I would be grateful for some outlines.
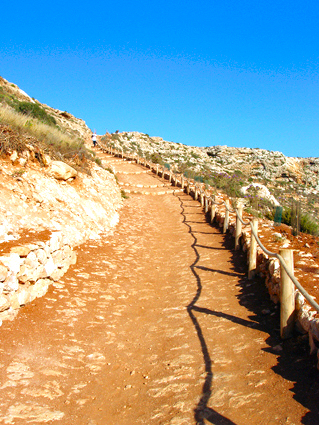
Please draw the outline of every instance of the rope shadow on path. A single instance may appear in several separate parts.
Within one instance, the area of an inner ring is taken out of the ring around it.
[[[275,373],[293,384],[290,390],[293,394],[293,398],[301,405],[310,410],[301,419],[300,424],[309,425],[319,425],[319,406],[318,402],[319,396],[319,372],[316,366],[316,359],[309,355],[309,348],[308,335],[303,335],[295,331],[293,337],[286,340],[280,339],[280,313],[279,304],[275,305],[270,298],[264,279],[256,276],[253,280],[242,279],[238,285],[240,291],[237,296],[239,303],[252,313],[248,317],[256,324],[255,328],[260,330],[268,335],[264,342],[269,346],[262,349],[264,351],[273,354],[276,358],[277,363],[271,368]],[[224,242],[224,246],[232,252],[232,261],[236,269],[239,269],[238,261],[239,261],[238,255],[233,248],[233,241],[231,236],[227,235]],[[208,313],[209,314],[216,314],[216,312]]]
[[[194,410],[194,416],[195,420],[198,425],[205,425],[204,418],[210,423],[217,425],[236,425],[234,422],[207,406],[209,400],[211,396],[212,390],[213,375],[212,368],[212,361],[210,357],[207,345],[200,325],[193,311],[199,311],[199,308],[194,304],[199,300],[202,290],[202,286],[200,277],[196,271],[197,264],[201,258],[197,249],[197,239],[191,227],[187,222],[183,201],[180,196],[177,196],[180,202],[180,206],[182,211],[181,214],[183,217],[183,222],[189,229],[189,233],[194,239],[192,246],[196,256],[195,260],[190,267],[192,272],[195,277],[197,284],[197,291],[192,301],[187,305],[187,311],[194,326],[200,343],[204,361],[206,375],[202,390],[202,394],[199,402]]]
[[[207,422],[217,425],[236,425],[232,421],[207,406],[211,396],[213,380],[212,362],[202,329],[194,313],[196,312],[222,318],[242,326],[252,328],[267,333],[268,337],[265,341],[269,347],[262,349],[273,354],[277,357],[277,365],[272,367],[273,371],[289,381],[294,382],[294,386],[291,390],[294,394],[294,399],[310,410],[299,422],[306,425],[318,425],[319,411],[319,406],[317,402],[319,393],[318,372],[315,368],[315,363],[311,365],[313,361],[309,355],[308,341],[299,341],[303,337],[282,341],[279,334],[279,315],[278,306],[274,305],[270,299],[267,289],[262,279],[258,278],[249,281],[246,277],[239,279],[238,286],[241,292],[237,296],[240,304],[253,313],[247,320],[219,311],[207,309],[196,305],[202,293],[202,282],[197,270],[203,270],[231,276],[241,277],[246,271],[245,260],[245,253],[235,252],[233,248],[233,240],[229,235],[225,235],[223,247],[232,252],[232,261],[235,272],[227,272],[217,269],[199,266],[200,256],[198,248],[203,246],[199,244],[196,235],[202,232],[194,232],[186,217],[183,199],[178,195],[184,223],[189,229],[189,233],[194,240],[192,247],[196,256],[195,260],[190,267],[197,283],[197,290],[193,299],[186,308],[194,326],[201,346],[205,367],[206,377],[203,385],[201,398],[194,411],[195,420],[198,425],[203,425]],[[277,350],[282,345],[282,351]]]

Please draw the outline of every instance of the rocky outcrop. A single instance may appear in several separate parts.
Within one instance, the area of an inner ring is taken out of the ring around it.
[[[146,155],[159,154],[164,162],[168,163],[175,169],[182,163],[187,164],[188,167],[197,171],[210,170],[217,173],[232,173],[237,171],[248,176],[253,179],[262,179],[292,183],[299,185],[306,185],[314,191],[319,193],[319,158],[295,158],[287,157],[281,152],[255,148],[235,148],[224,146],[214,146],[202,148],[165,141],[158,137],[151,137],[145,134],[136,132],[125,132],[111,135],[106,135],[105,140],[116,147],[123,147],[125,150],[138,152],[142,156]]]
[[[129,153],[136,153],[141,157],[145,157],[153,162],[158,162],[170,167],[171,171],[185,173],[189,176],[195,173],[198,177],[206,180],[235,176],[243,187],[253,183],[263,184],[270,193],[267,197],[270,205],[275,206],[279,204],[284,207],[291,207],[291,198],[301,201],[302,213],[314,216],[319,213],[319,158],[297,158],[287,157],[281,152],[255,148],[235,148],[226,146],[196,147],[166,141],[158,137],[151,137],[146,134],[135,132],[125,132],[113,134],[107,134],[101,139],[106,144]],[[194,144],[201,142],[194,140]]]
[[[68,181],[66,180],[72,179],[76,177],[78,173],[77,172],[74,168],[65,163],[61,161],[52,161],[50,165],[50,169],[49,171],[52,177],[56,178],[56,179],[61,180]]]

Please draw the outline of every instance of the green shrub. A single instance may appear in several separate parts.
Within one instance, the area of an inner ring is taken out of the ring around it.
[[[150,156],[150,160],[155,164],[163,165],[164,163],[164,162],[160,154],[158,153],[152,153]]]
[[[42,122],[49,125],[54,125],[56,124],[56,120],[45,111],[39,104],[23,101],[24,102],[19,102],[14,104],[14,107],[16,111],[25,115],[30,116],[37,119]]]
[[[319,226],[313,217],[308,214],[302,214],[300,220],[300,228],[301,232],[302,232],[317,236],[319,233]]]
[[[300,217],[300,230],[301,232],[310,234],[315,236],[319,235],[319,226],[314,218],[309,214],[302,213]],[[289,208],[283,208],[282,217],[281,223],[291,226],[291,209]],[[275,214],[269,214],[267,218],[269,218],[273,219],[274,215]]]

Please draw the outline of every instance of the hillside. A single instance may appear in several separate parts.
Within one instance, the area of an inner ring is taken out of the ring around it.
[[[134,152],[152,161],[163,165],[186,176],[205,183],[219,190],[224,190],[233,200],[240,199],[245,204],[247,211],[262,216],[273,218],[274,207],[280,205],[290,210],[293,200],[300,202],[302,213],[307,216],[307,225],[312,232],[319,229],[314,229],[319,213],[319,158],[296,158],[286,157],[283,153],[251,148],[233,148],[225,146],[195,147],[166,141],[159,137],[151,137],[146,134],[135,132],[116,132],[102,137],[102,143],[121,148],[126,152]],[[47,158],[66,162],[78,171],[90,174],[91,161],[98,161],[89,143],[91,131],[82,120],[65,111],[61,111],[40,103],[15,85],[0,77],[0,91],[1,111],[10,111],[22,113],[25,118],[24,122],[14,129],[12,122],[0,114],[0,123],[5,124],[19,133],[27,131],[28,145],[32,144],[43,153],[35,154],[42,165],[47,165]],[[19,143],[11,143],[19,137],[10,139],[10,156],[15,149],[19,152],[20,158],[16,162],[23,166],[25,162],[21,157],[31,155],[25,153]],[[47,133],[52,137],[54,132],[59,132],[53,141],[42,136],[43,130],[36,132],[39,120],[48,127]],[[68,139],[62,142],[62,135]],[[289,210],[286,214],[289,219]]]
[[[94,152],[90,150],[91,144],[90,139],[91,131],[83,121],[66,112],[54,109],[33,99],[15,85],[0,77],[0,162],[1,166],[0,177],[1,204],[0,209],[0,251],[5,250],[6,243],[13,240],[19,241],[30,240],[30,234],[48,231],[61,231],[65,240],[74,247],[89,238],[96,238],[101,232],[109,230],[116,223],[121,202],[120,190],[112,174],[99,165]]]
[[[75,117],[71,114],[65,111],[61,111],[41,103],[35,99],[30,97],[30,96],[13,83],[9,82],[0,76],[0,102],[17,108],[23,103],[23,107],[28,106],[37,105],[41,108],[51,117],[53,122],[64,132],[74,137],[79,137],[83,139],[88,138],[92,131],[88,128],[83,120]]]
[[[300,201],[303,212],[309,214],[316,220],[319,213],[319,158],[300,158],[286,157],[283,153],[251,148],[235,148],[224,146],[216,146],[200,148],[166,141],[158,137],[151,137],[146,134],[135,132],[123,132],[112,134],[106,134],[102,139],[105,143],[117,148],[123,148],[124,152],[136,152],[141,156],[166,166],[177,172],[183,173],[187,176],[209,184],[217,188],[225,190],[233,198],[241,198],[247,207],[252,207],[255,202],[255,208],[269,212],[275,204],[290,208],[292,199]],[[265,203],[264,189],[258,195],[258,186],[251,184],[259,184],[265,186],[278,202],[273,202],[270,196]],[[241,188],[251,186],[245,194]]]

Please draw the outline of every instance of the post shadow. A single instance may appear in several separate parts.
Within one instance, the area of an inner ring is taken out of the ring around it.
[[[238,284],[240,291],[238,298],[239,303],[252,313],[248,318],[255,323],[255,327],[261,330],[269,335],[265,342],[269,345],[262,350],[276,355],[277,359],[277,364],[271,368],[277,374],[283,377],[284,379],[294,383],[290,390],[293,394],[293,398],[304,407],[310,411],[305,414],[300,423],[306,425],[319,425],[319,372],[316,366],[316,356],[311,356],[308,339],[308,335],[302,335],[295,330],[292,338],[283,341],[280,336],[280,306],[275,304],[270,298],[264,279],[256,276],[252,281],[245,278],[241,279]],[[232,252],[232,262],[235,270],[240,271],[246,263],[246,254],[234,250],[234,242],[232,236],[226,233],[223,246]]]
[[[186,219],[185,209],[183,205],[183,201],[180,196],[176,196],[180,200],[181,214],[183,217],[183,223],[189,228],[189,233],[193,238],[192,248],[196,255],[195,260],[190,267],[197,283],[197,287],[196,294],[187,307],[187,311],[196,331],[200,343],[204,361],[206,374],[204,383],[202,389],[200,400],[194,410],[194,418],[197,425],[204,425],[204,419],[209,422],[216,425],[236,425],[234,422],[207,406],[209,400],[211,396],[213,379],[212,364],[207,345],[200,325],[193,311],[199,311],[195,304],[201,296],[202,286],[200,277],[196,270],[198,261],[201,259],[197,247],[197,239],[192,229],[190,224]]]
[[[198,425],[204,425],[204,420],[217,425],[237,425],[230,420],[207,406],[212,393],[213,378],[212,363],[203,332],[195,316],[195,312],[222,317],[235,323],[260,330],[269,335],[266,341],[269,347],[262,349],[276,355],[278,363],[272,368],[274,372],[280,375],[285,379],[294,382],[292,390],[294,399],[310,411],[302,419],[301,423],[305,425],[319,425],[319,374],[314,357],[309,355],[309,346],[307,337],[296,333],[292,339],[282,341],[280,337],[280,312],[278,306],[272,302],[263,279],[257,277],[250,281],[243,273],[247,273],[246,254],[241,251],[235,251],[233,238],[227,233],[224,238],[223,247],[232,253],[232,260],[233,270],[229,275],[243,275],[238,284],[240,291],[238,298],[239,303],[252,313],[246,321],[235,316],[218,311],[214,311],[196,306],[202,291],[202,286],[200,277],[196,270],[201,269],[220,273],[222,271],[215,269],[208,269],[198,265],[200,258],[197,248],[203,246],[197,244],[196,232],[192,231],[191,223],[187,221],[185,210],[181,196],[177,196],[180,202],[183,219],[183,223],[188,227],[189,233],[194,240],[192,246],[196,256],[195,260],[190,267],[197,283],[197,289],[194,297],[187,307],[188,313],[196,331],[201,347],[205,368],[206,375],[202,390],[202,394],[199,402],[194,410],[194,417]],[[209,223],[209,213],[206,219]]]

